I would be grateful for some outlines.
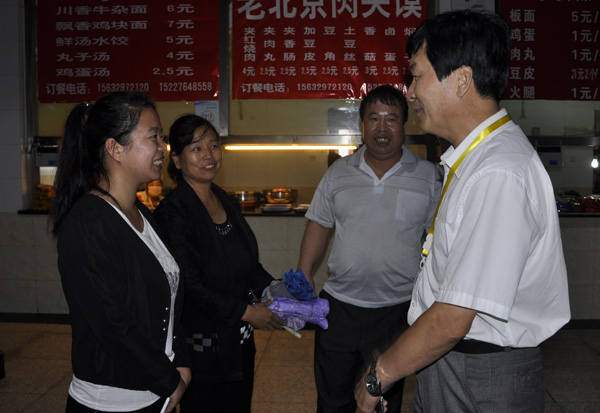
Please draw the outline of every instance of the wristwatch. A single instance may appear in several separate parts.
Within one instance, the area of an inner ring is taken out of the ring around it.
[[[366,387],[369,394],[374,397],[380,397],[382,394],[381,383],[377,377],[377,361],[371,365],[371,367],[366,378]]]

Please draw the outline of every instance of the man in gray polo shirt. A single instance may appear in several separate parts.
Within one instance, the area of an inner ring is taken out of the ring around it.
[[[374,89],[365,96],[360,107],[364,145],[353,155],[339,159],[331,165],[319,185],[306,216],[308,220],[302,241],[298,266],[313,286],[312,268],[325,250],[331,230],[335,228],[333,247],[328,262],[330,276],[320,295],[330,301],[329,330],[317,329],[315,339],[315,377],[318,394],[318,412],[355,412],[354,387],[356,381],[374,351],[389,345],[407,323],[407,315],[414,279],[419,269],[422,240],[433,218],[441,189],[441,176],[435,165],[412,154],[404,145],[404,128],[408,115],[407,103],[403,93],[389,84]],[[403,387],[403,381],[387,392],[388,413],[400,412]]]

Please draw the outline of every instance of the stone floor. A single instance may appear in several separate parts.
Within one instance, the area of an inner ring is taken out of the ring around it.
[[[45,413],[64,412],[67,390],[71,378],[70,351],[71,330],[68,324],[0,323],[0,348],[4,353],[6,377],[0,381],[0,413]],[[253,413],[315,412],[316,392],[313,377],[312,364],[314,331],[304,329],[301,340],[284,331],[274,332],[256,332],[257,351],[255,389],[253,401]],[[600,329],[569,329],[561,331],[542,345],[547,377],[547,392],[545,412],[600,412]],[[407,380],[405,388],[405,400],[411,400],[414,389],[414,375]],[[411,403],[405,403],[403,411],[412,412]]]

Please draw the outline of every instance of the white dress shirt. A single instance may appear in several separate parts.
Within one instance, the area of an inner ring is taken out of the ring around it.
[[[562,248],[560,230],[552,184],[537,154],[519,127],[510,121],[489,135],[465,157],[453,177],[440,207],[433,236],[433,245],[416,282],[408,317],[410,325],[436,301],[476,310],[477,314],[466,337],[503,346],[520,347],[535,347],[552,335],[570,319],[566,268]],[[473,130],[457,148],[449,148],[442,157],[442,163],[447,173],[483,129],[507,114],[502,109]]]

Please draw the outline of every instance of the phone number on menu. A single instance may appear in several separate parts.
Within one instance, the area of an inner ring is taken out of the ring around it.
[[[148,92],[150,88],[148,83],[123,82],[121,83],[98,83],[97,86],[99,92],[107,93],[119,91],[129,91]]]
[[[213,88],[212,82],[160,82],[159,87],[161,91],[171,92],[190,91],[211,91]]]
[[[353,91],[353,84],[333,83],[298,83],[297,86],[298,90],[303,91]]]

